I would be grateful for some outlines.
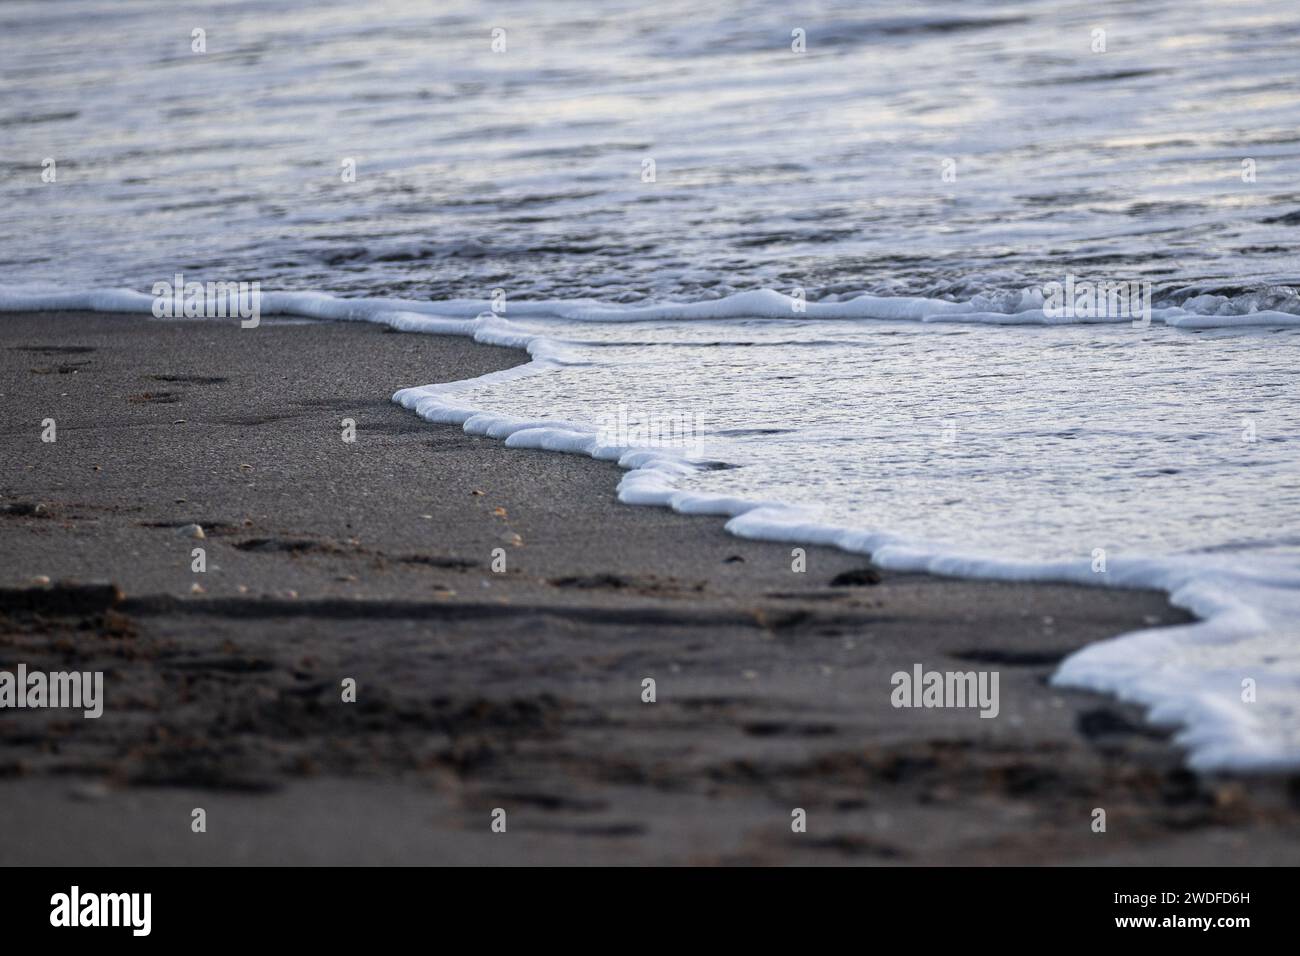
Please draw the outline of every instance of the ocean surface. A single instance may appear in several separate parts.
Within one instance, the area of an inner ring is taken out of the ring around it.
[[[1054,679],[1147,704],[1153,720],[1175,726],[1197,769],[1300,767],[1300,10],[1293,2],[733,3],[715,10],[693,3],[237,3],[13,2],[0,5],[0,307],[150,310],[158,281],[260,282],[262,313],[367,320],[529,348],[532,364],[470,382],[403,388],[394,398],[425,417],[528,446],[621,460],[623,500],[728,515],[735,534],[851,548],[891,567],[955,575],[1163,588],[1202,621],[1117,636],[1068,658]],[[1046,285],[1067,279],[1149,282],[1149,315],[1061,315],[1043,298]]]

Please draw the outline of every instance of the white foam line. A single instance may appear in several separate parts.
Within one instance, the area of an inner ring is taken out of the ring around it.
[[[1007,313],[978,310],[973,304],[928,298],[862,295],[842,302],[804,302],[767,288],[694,303],[669,303],[640,307],[603,304],[589,299],[510,302],[500,317],[553,318],[596,323],[746,319],[779,319],[872,320],[1007,325],[1132,324],[1128,316],[1049,316],[1040,308]],[[471,320],[491,310],[490,301],[461,299],[430,301],[383,298],[347,299],[314,292],[265,292],[261,294],[261,314],[342,320],[353,319],[380,321],[378,314],[393,312],[435,317],[445,320]],[[74,311],[131,312],[150,311],[153,296],[129,289],[68,292],[46,287],[0,285],[0,311]],[[1177,308],[1152,309],[1152,322],[1185,329],[1300,326],[1300,315],[1272,310],[1235,314],[1205,314]]]
[[[682,513],[726,516],[726,530],[741,537],[833,547],[870,556],[877,565],[890,570],[955,577],[1158,589],[1201,620],[1186,625],[1135,631],[1085,647],[1065,660],[1051,682],[1105,693],[1146,706],[1151,721],[1180,728],[1174,741],[1188,750],[1188,765],[1202,771],[1268,771],[1300,767],[1300,661],[1286,634],[1300,615],[1300,567],[1286,563],[1258,573],[1239,573],[1229,555],[1112,559],[1105,574],[1093,573],[1090,561],[1031,561],[952,552],[898,535],[821,524],[793,505],[682,491],[677,484],[702,466],[671,452],[601,445],[594,427],[560,421],[515,419],[478,410],[460,400],[463,392],[542,372],[568,361],[562,344],[516,327],[478,301],[421,302],[393,299],[341,299],[318,293],[272,293],[263,295],[261,312],[324,319],[372,321],[405,331],[468,336],[476,341],[525,349],[533,359],[527,364],[468,380],[401,389],[392,398],[431,422],[459,424],[468,432],[504,440],[508,447],[545,449],[614,460],[627,471],[618,485],[618,499],[628,504],[665,506]],[[789,297],[766,290],[705,303],[625,309],[590,302],[510,304],[510,314],[604,321],[788,317]],[[808,304],[808,317],[1032,324],[1052,324],[1040,311],[1007,315],[932,300],[862,297],[842,303]],[[0,311],[71,310],[150,313],[154,297],[125,289],[75,293],[0,287]],[[1271,311],[1239,316],[1203,316],[1161,309],[1159,319],[1172,326],[1195,328],[1300,324],[1300,317]],[[1257,664],[1248,674],[1256,683],[1257,704],[1240,702],[1241,659],[1254,653]],[[1298,665],[1292,674],[1267,665],[1280,656]]]
[[[1231,646],[1271,640],[1285,628],[1284,619],[1296,613],[1300,569],[1284,565],[1271,574],[1235,574],[1227,557],[1111,558],[1104,575],[1093,572],[1091,559],[1044,562],[955,553],[895,534],[820,524],[795,505],[681,491],[679,481],[700,467],[668,451],[599,446],[592,428],[565,422],[524,421],[462,409],[446,400],[458,385],[486,383],[501,372],[468,383],[401,390],[393,398],[432,422],[462,421],[466,431],[503,439],[508,447],[559,451],[615,461],[627,471],[618,484],[618,499],[626,504],[667,507],[680,513],[724,516],[727,531],[743,538],[828,546],[869,556],[881,568],[902,572],[1022,582],[1061,582],[1090,586],[1164,590],[1173,604],[1202,619],[1187,625],[1136,631],[1087,646],[1069,657],[1052,677],[1053,684],[1107,693],[1147,707],[1151,722],[1180,728],[1174,742],[1188,749],[1188,764],[1199,771],[1264,771],[1291,768],[1300,763],[1300,741],[1260,719],[1239,700],[1241,668],[1232,662]],[[1260,699],[1296,700],[1296,683],[1273,677],[1263,665],[1251,672]],[[1209,686],[1200,659],[1217,647],[1228,659],[1221,671],[1222,687]]]

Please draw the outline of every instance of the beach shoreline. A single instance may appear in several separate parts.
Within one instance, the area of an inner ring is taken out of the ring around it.
[[[7,457],[1,473],[3,663],[106,672],[106,715],[90,722],[52,711],[0,711],[0,807],[10,826],[0,863],[1192,863],[1294,863],[1300,813],[1294,776],[1195,776],[1167,733],[1114,699],[1046,685],[1059,660],[1080,647],[1135,628],[1190,620],[1157,592],[945,579],[878,571],[861,556],[808,546],[806,572],[791,571],[791,546],[727,536],[721,519],[618,504],[618,467],[584,457],[528,451],[425,422],[388,400],[398,388],[473,377],[527,362],[523,352],[360,323],[263,320],[261,328],[92,313],[14,313],[1,318]],[[999,673],[1000,713],[893,707],[890,676],[917,667]],[[55,582],[112,582],[123,596],[71,599]],[[209,833],[191,832],[193,809],[205,809]],[[489,828],[498,807],[510,820],[504,835]],[[807,832],[791,832],[794,810],[807,812]],[[339,686],[354,679],[356,702],[342,701]],[[57,441],[41,441],[45,420],[56,422]],[[1092,830],[1096,809],[1106,810],[1106,832]],[[644,679],[655,680],[656,701],[644,702]]]

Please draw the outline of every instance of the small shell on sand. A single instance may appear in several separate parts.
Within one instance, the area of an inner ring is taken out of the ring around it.
[[[204,539],[206,536],[202,527],[197,524],[188,524],[178,529],[178,534],[187,537],[198,539]]]

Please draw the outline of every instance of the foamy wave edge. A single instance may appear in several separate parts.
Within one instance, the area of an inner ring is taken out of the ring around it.
[[[617,487],[620,502],[727,517],[726,530],[740,537],[826,546],[868,555],[883,569],[956,577],[1158,589],[1200,620],[1186,625],[1133,631],[1083,648],[1066,659],[1052,678],[1053,685],[1094,690],[1147,707],[1150,722],[1179,728],[1173,741],[1187,749],[1187,765],[1199,771],[1281,771],[1300,765],[1300,676],[1268,671],[1263,663],[1252,671],[1259,703],[1247,705],[1239,699],[1241,664],[1208,671],[1194,667],[1196,658],[1255,643],[1283,642],[1288,623],[1300,618],[1300,566],[1287,562],[1243,574],[1225,561],[1200,555],[1113,559],[1104,575],[1093,572],[1089,561],[1030,561],[944,551],[900,535],[815,523],[794,505],[684,492],[677,482],[702,466],[676,453],[598,444],[595,427],[560,421],[509,418],[466,406],[457,396],[466,389],[540,373],[567,362],[563,344],[514,326],[483,300],[421,301],[383,298],[347,299],[314,292],[273,292],[260,294],[260,314],[379,323],[402,331],[466,336],[482,343],[526,349],[533,361],[474,379],[398,390],[392,400],[432,422],[461,425],[466,432],[504,440],[507,446],[574,453],[616,462],[628,472]],[[793,299],[770,289],[702,302],[636,307],[609,306],[590,300],[509,303],[510,316],[604,322],[798,318],[1043,325],[1095,322],[1128,323],[1130,319],[1058,319],[1034,309],[1009,313],[980,311],[975,305],[920,298],[863,296],[842,302],[805,303],[799,312]],[[155,297],[129,288],[74,292],[0,285],[0,311],[81,311],[151,313]],[[1187,329],[1300,326],[1300,315],[1273,311],[1213,316],[1175,308],[1153,310],[1152,321]]]

